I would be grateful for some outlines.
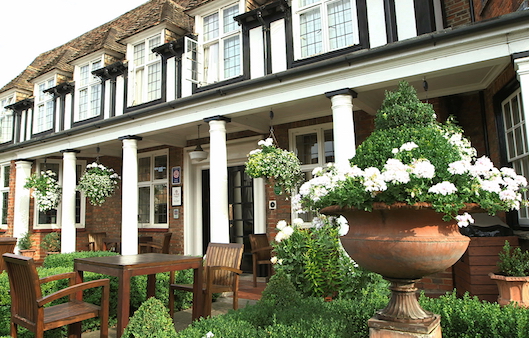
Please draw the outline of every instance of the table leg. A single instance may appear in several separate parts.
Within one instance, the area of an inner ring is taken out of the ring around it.
[[[193,298],[192,319],[194,320],[203,317],[203,291],[202,293],[203,285],[203,268],[201,264],[198,268],[194,269],[194,277],[193,294]]]
[[[127,325],[129,321],[130,297],[130,284],[131,274],[124,271],[121,271],[118,277],[118,288],[117,321],[116,336],[121,337],[123,333],[124,329]]]
[[[155,296],[156,282],[156,274],[152,274],[147,276],[147,299]]]
[[[78,284],[83,282],[83,271],[79,271],[75,269],[76,274],[75,279],[75,283]],[[81,301],[83,300],[83,295],[82,291],[76,293],[75,298],[76,300]]]

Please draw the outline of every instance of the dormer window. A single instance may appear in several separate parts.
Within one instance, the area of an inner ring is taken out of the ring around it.
[[[13,139],[13,110],[4,108],[9,105],[14,103],[14,95],[12,95],[7,97],[0,99],[0,143],[8,142]]]
[[[232,4],[217,10],[202,17],[197,20],[197,28],[199,35],[198,41],[194,41],[190,39],[186,38],[186,59],[189,63],[188,69],[190,70],[189,79],[201,85],[205,85],[214,83],[236,77],[242,74],[241,60],[242,56],[241,37],[241,31],[239,26],[233,18],[240,13],[239,4]]]
[[[293,6],[297,5],[294,11],[293,21],[295,54],[296,59],[306,58],[324,53],[351,46],[359,43],[359,39],[356,9],[356,4],[354,0],[334,0],[330,1],[320,0],[298,0],[293,2]]]
[[[157,34],[141,41],[133,45],[133,58],[131,64],[129,62],[129,67],[132,65],[134,77],[134,99],[132,104],[135,105],[155,100],[161,98],[161,85],[162,81],[161,74],[161,57],[151,51],[152,49],[161,45],[162,41],[161,34]]]
[[[87,63],[79,67],[79,73],[77,82],[78,98],[78,102],[76,111],[74,115],[74,122],[85,120],[94,117],[99,116],[101,112],[101,86],[99,78],[93,75],[92,76],[92,71],[102,68],[102,61],[99,59]]]
[[[38,83],[36,87],[37,89],[35,107],[34,117],[33,124],[33,132],[34,134],[46,131],[52,129],[53,125],[53,95],[44,91],[55,86],[54,78],[51,78],[39,83]]]

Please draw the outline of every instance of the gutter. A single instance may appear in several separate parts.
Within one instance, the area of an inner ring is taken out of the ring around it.
[[[216,97],[228,95],[230,91],[236,91],[242,89],[246,89],[251,86],[259,87],[272,82],[280,82],[284,79],[308,72],[334,67],[343,63],[350,64],[367,59],[393,54],[403,50],[407,50],[456,38],[513,24],[529,22],[529,11],[519,11],[499,17],[464,26],[421,35],[417,37],[397,42],[371,49],[367,49],[295,67],[282,72],[268,75],[259,78],[246,80],[197,93],[190,96],[142,108],[107,119],[93,122],[38,138],[10,145],[0,149],[0,152],[4,152],[69,136],[94,129],[111,126],[127,120],[141,117],[170,109],[175,109],[183,105]]]

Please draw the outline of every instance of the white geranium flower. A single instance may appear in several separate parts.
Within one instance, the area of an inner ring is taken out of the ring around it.
[[[460,215],[456,216],[456,220],[458,221],[458,225],[459,227],[463,227],[467,226],[471,223],[474,223],[474,220],[471,215],[466,212],[462,215]]]
[[[278,221],[278,222],[276,226],[277,229],[282,230],[287,226],[287,222],[285,220],[282,220]]]
[[[400,148],[400,151],[410,151],[416,148],[418,148],[418,145],[413,142],[406,142],[408,143],[404,143]]]
[[[276,264],[278,260],[278,257],[276,256],[272,256],[270,260],[272,264]]]
[[[456,186],[452,183],[447,181],[443,181],[443,182],[437,184],[429,188],[428,192],[437,194],[446,195],[451,194],[456,192],[457,190]]]

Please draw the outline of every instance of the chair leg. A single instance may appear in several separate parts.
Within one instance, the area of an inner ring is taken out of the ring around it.
[[[208,291],[206,291],[203,295],[203,309],[204,317],[207,318],[207,317],[211,317],[212,307],[212,293]]]
[[[170,286],[169,288],[169,302],[168,300],[169,313],[172,320],[174,320],[174,291]]]
[[[78,322],[68,325],[68,337],[71,338],[81,338],[81,322]]]
[[[257,267],[257,261],[255,255],[252,257],[253,261],[253,286],[256,287],[257,285],[256,281]]]
[[[103,311],[103,313],[100,313],[100,318],[99,316],[100,322],[100,338],[108,338],[108,320],[109,312],[107,308],[107,312]]]
[[[19,337],[17,335],[18,325],[12,322],[11,321],[10,331],[11,337],[15,338]]]

